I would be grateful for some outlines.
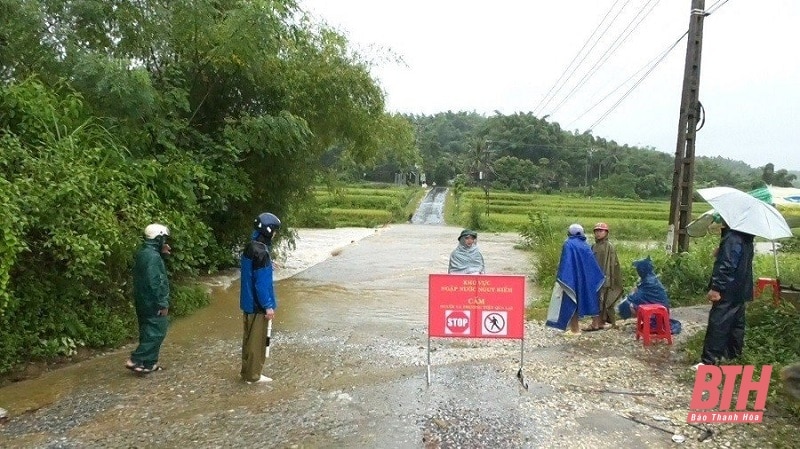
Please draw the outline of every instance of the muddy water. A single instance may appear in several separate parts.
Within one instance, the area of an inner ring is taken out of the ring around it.
[[[426,383],[427,275],[446,271],[449,252],[455,247],[460,229],[441,226],[395,225],[335,248],[318,249],[327,259],[315,265],[284,261],[283,278],[277,283],[279,306],[274,325],[271,352],[263,373],[276,380],[263,385],[245,385],[238,379],[242,321],[238,308],[238,284],[232,276],[214,285],[211,306],[172,325],[161,354],[166,370],[140,379],[122,368],[131,347],[0,389],[0,404],[12,414],[10,422],[0,427],[0,447],[232,447],[347,448],[528,447],[667,447],[658,431],[644,430],[614,414],[608,407],[642,407],[636,403],[595,404],[574,390],[573,383],[601,384],[613,377],[600,378],[587,372],[586,353],[627,352],[629,358],[615,363],[621,371],[618,382],[641,378],[652,371],[622,334],[604,334],[581,345],[557,337],[540,325],[527,326],[525,368],[530,380],[530,390],[523,389],[515,376],[521,360],[519,341],[433,340],[432,345],[432,383]],[[490,274],[529,274],[529,255],[514,248],[519,239],[513,234],[480,234],[478,240]]]
[[[335,441],[347,446],[394,447],[401,440],[412,446],[421,445],[424,426],[418,422],[428,387],[425,382],[427,273],[446,271],[448,254],[455,246],[459,229],[398,225],[334,250],[329,259],[276,283],[279,308],[274,325],[271,354],[264,371],[276,381],[265,385],[243,385],[238,379],[242,319],[238,307],[238,280],[222,278],[212,289],[213,303],[193,316],[172,323],[161,357],[166,370],[140,379],[122,368],[130,347],[0,389],[0,401],[13,419],[0,429],[4,447],[63,447],[191,444],[249,446],[264,440],[260,430],[267,421],[271,430],[280,434],[275,446],[324,447]],[[508,253],[516,238],[512,235],[492,236],[500,245],[487,244],[484,254],[488,261],[496,260],[495,273],[509,268],[524,269],[527,256],[520,252],[510,259]],[[501,343],[495,346],[502,352],[507,344]]]

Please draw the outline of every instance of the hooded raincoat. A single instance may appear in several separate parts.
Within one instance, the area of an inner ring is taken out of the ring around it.
[[[599,314],[598,292],[604,281],[604,275],[582,233],[569,235],[563,245],[556,280],[548,311],[546,325],[561,330],[565,330],[572,316],[577,313],[578,317],[595,316]]]
[[[701,362],[707,364],[715,364],[724,359],[731,360],[741,355],[743,348],[745,329],[745,314],[746,302],[753,299],[753,271],[752,266],[754,254],[753,235],[743,233],[735,230],[724,228],[718,249],[709,283],[709,289],[720,293],[721,299],[713,303],[709,316]]]
[[[133,275],[133,292],[139,332],[139,345],[130,356],[131,362],[148,370],[153,369],[159,358],[160,348],[166,335],[168,327],[168,317],[159,314],[160,310],[169,308],[170,287],[164,262],[161,253],[163,240],[159,238],[145,240],[135,256]]]
[[[634,261],[632,264],[638,273],[640,280],[635,291],[626,297],[618,306],[618,311],[621,318],[626,319],[633,317],[639,306],[645,304],[658,304],[670,309],[670,302],[666,290],[655,273],[653,264],[649,256],[646,258]],[[671,334],[676,335],[682,331],[682,324],[676,319],[670,318]],[[656,328],[655,319],[651,320],[651,330]]]

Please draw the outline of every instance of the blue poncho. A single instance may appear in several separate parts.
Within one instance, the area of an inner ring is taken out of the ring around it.
[[[602,287],[605,277],[592,252],[586,241],[586,237],[582,234],[570,235],[563,245],[557,274],[556,283],[548,312],[546,325],[560,329],[565,330],[572,316],[577,313],[579,317],[594,316],[599,315],[599,302],[598,291]]]
[[[646,304],[659,304],[669,309],[670,303],[666,290],[654,272],[654,268],[649,255],[647,258],[634,261],[633,264],[640,278],[636,291],[627,296],[618,306],[618,311],[621,318],[626,319],[631,318],[639,305]],[[670,318],[670,322],[673,336],[681,332],[681,323],[674,319]]]

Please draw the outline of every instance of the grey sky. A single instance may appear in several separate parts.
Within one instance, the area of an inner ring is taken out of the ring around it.
[[[483,114],[533,112],[569,130],[593,130],[593,134],[624,144],[649,146],[674,155],[686,45],[685,37],[616,108],[612,107],[648,67],[688,29],[691,0],[496,0],[491,2],[470,0],[301,0],[301,5],[348,36],[354,48],[379,63],[372,72],[386,91],[389,111],[430,114],[447,111],[474,111]],[[706,9],[714,12],[705,18],[700,95],[707,119],[697,138],[696,154],[742,160],[755,167],[771,162],[777,167],[800,171],[800,5],[800,1],[706,0]],[[558,92],[553,87],[563,74],[566,81]],[[404,63],[396,63],[388,54],[400,55]],[[589,39],[596,28],[595,38],[605,29],[602,39]],[[574,70],[565,71],[575,56]]]

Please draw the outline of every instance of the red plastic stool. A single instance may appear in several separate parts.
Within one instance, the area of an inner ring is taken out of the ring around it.
[[[672,338],[669,317],[669,311],[665,306],[657,304],[644,304],[637,307],[637,321],[636,340],[642,337],[644,346],[650,345],[652,339],[665,339],[671,346]],[[651,317],[655,317],[655,329],[651,331]]]
[[[772,296],[773,302],[776,306],[780,301],[780,282],[776,279],[763,277],[759,277],[757,280],[754,293],[754,297],[759,297],[767,286],[771,286],[772,290]]]

